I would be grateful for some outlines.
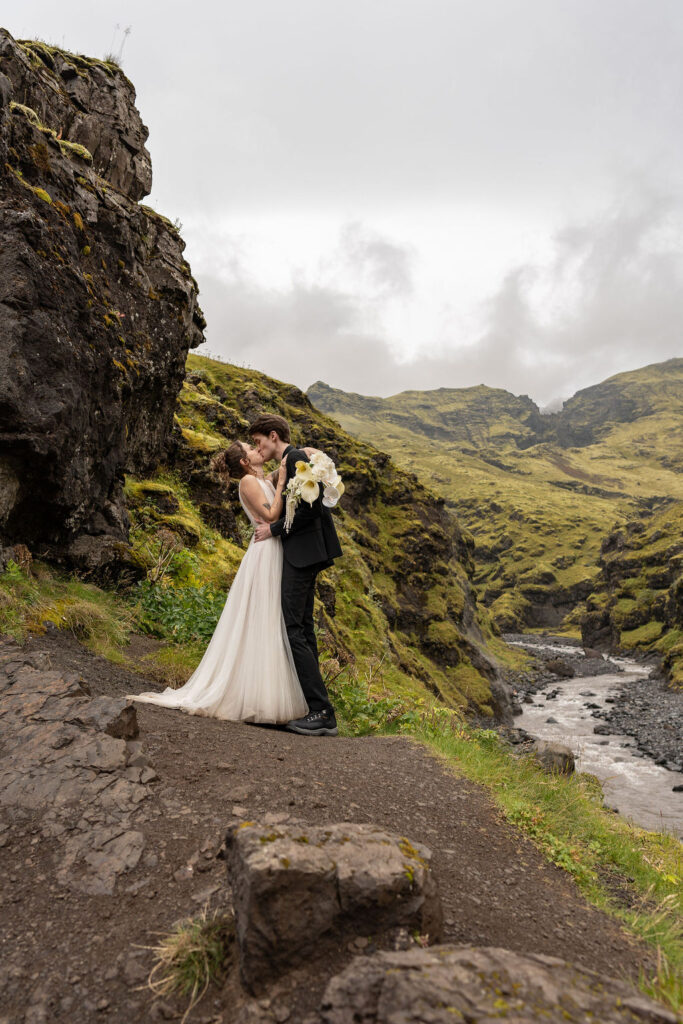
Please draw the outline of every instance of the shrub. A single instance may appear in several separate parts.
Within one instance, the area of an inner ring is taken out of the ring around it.
[[[226,594],[209,586],[164,586],[143,580],[138,586],[138,625],[146,633],[181,644],[210,641],[225,604]]]

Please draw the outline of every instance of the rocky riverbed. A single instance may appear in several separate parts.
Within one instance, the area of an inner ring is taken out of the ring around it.
[[[681,773],[681,695],[667,689],[646,664],[628,658],[599,658],[597,652],[585,652],[575,643],[562,638],[519,635],[509,641],[533,651],[534,662],[516,688],[515,727],[502,732],[520,749],[531,751],[533,738],[548,743],[574,761],[576,770],[594,775],[601,782],[606,805],[642,827],[683,836],[683,780]]]
[[[580,642],[562,637],[528,634],[506,634],[507,643],[523,646],[531,653],[533,660],[529,669],[515,678],[515,711],[518,716],[524,704],[533,703],[534,695],[543,690],[552,701],[552,684],[560,684],[562,680],[618,673],[624,679],[615,686],[613,694],[605,699],[609,709],[589,708],[592,716],[605,722],[604,734],[624,734],[634,739],[636,748],[645,756],[675,772],[683,772],[683,694],[669,688],[659,673],[657,663],[647,658],[611,658],[589,648],[584,651]],[[630,663],[637,665],[644,671],[635,679],[623,670]]]

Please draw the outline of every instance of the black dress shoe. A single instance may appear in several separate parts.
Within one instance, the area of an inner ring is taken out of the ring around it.
[[[290,721],[286,726],[287,730],[303,735],[322,736],[320,735],[335,736],[339,735],[335,716],[333,712],[327,709],[314,711],[299,719]]]

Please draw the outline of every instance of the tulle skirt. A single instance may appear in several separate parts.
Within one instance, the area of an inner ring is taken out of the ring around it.
[[[178,689],[166,688],[163,692],[134,695],[130,699],[226,720],[268,723],[282,723],[306,714],[308,709],[296,672],[281,610],[280,593],[283,553],[279,537],[260,542],[251,541],[237,572],[215,631],[200,664],[185,685]]]

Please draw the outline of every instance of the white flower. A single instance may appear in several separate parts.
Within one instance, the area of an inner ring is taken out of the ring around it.
[[[310,464],[303,461],[298,461],[296,464],[296,478],[301,481],[309,481],[313,482],[318,478]]]
[[[302,499],[311,505],[317,500],[320,494],[320,484],[324,484],[323,495],[323,504],[329,508],[334,507],[344,492],[344,485],[332,460],[322,452],[314,452],[309,463],[301,460],[296,463],[296,472],[287,485],[285,492],[286,506],[284,527],[286,532],[290,532],[296,509]]]
[[[300,490],[301,498],[311,505],[318,498],[320,491],[319,485],[316,481],[306,479],[301,485]]]
[[[324,453],[320,451],[315,451],[310,458],[310,463],[315,467],[320,467],[324,470],[330,468],[334,468],[334,464],[332,459]]]

